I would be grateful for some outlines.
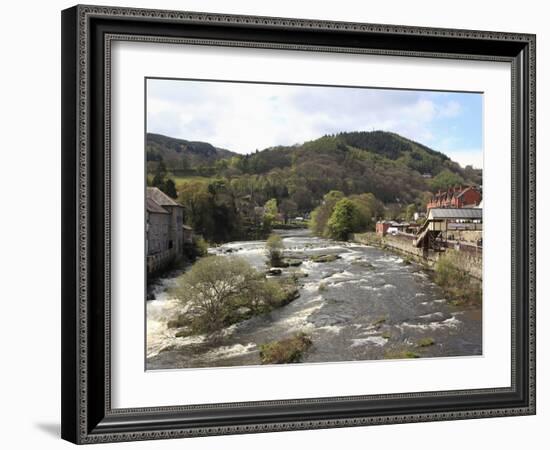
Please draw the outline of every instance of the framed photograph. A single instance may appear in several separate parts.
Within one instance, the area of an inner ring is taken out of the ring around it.
[[[91,6],[76,6],[62,11],[62,437],[76,444],[535,414],[535,35]]]

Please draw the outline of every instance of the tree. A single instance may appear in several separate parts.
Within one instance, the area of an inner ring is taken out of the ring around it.
[[[401,204],[397,203],[388,203],[390,204],[386,204],[385,213],[385,218],[388,220],[396,220],[400,218],[403,213],[403,208]]]
[[[276,267],[281,262],[284,246],[282,239],[278,234],[273,234],[269,236],[266,242],[266,246],[271,265]]]
[[[175,296],[186,308],[186,312],[189,316],[189,322],[194,332],[211,334],[234,322],[235,314],[241,306],[248,307],[256,313],[268,311],[277,306],[281,306],[285,299],[285,293],[280,285],[270,280],[266,280],[265,276],[251,267],[244,259],[233,256],[209,256],[200,259],[184,274],[178,280],[178,284],[174,291]]]
[[[291,190],[290,196],[292,200],[296,203],[298,212],[310,212],[313,205],[312,201],[313,199],[313,195],[311,191],[305,187],[296,187]]]
[[[165,193],[172,198],[176,199],[178,195],[177,192],[176,187],[174,182],[171,178],[167,178],[163,184],[163,187],[160,189]]]
[[[222,242],[238,236],[241,230],[243,215],[238,213],[232,192],[227,188],[225,184],[216,182],[208,184],[202,181],[190,181],[181,184],[179,187],[178,200],[185,208],[186,223],[190,225],[209,241],[214,242]]]
[[[429,183],[431,188],[434,190],[446,190],[451,187],[465,183],[464,179],[459,175],[447,169],[446,169],[441,172],[435,177],[431,179]]]
[[[264,206],[265,211],[265,215],[266,213],[274,218],[277,216],[278,212],[277,200],[274,198],[272,198],[266,202]]]
[[[354,231],[361,231],[374,230],[375,219],[383,214],[383,204],[371,193],[365,193],[363,194],[350,196],[349,198],[357,209],[359,221],[358,222],[358,229]]]
[[[328,221],[333,211],[335,205],[340,199],[344,198],[344,194],[340,191],[333,190],[324,195],[321,205],[315,209],[312,213],[309,225],[314,234],[322,236],[328,236],[329,234],[327,226]]]
[[[344,198],[337,202],[327,224],[330,236],[335,239],[342,240],[347,240],[350,234],[358,230],[360,226],[360,216],[357,208],[350,199]]]
[[[232,303],[245,294],[255,286],[255,282],[264,278],[261,274],[255,270],[242,258],[234,257],[210,256],[201,259],[194,264],[191,269],[180,278],[175,293],[177,298],[183,303],[189,305],[191,313],[195,318],[195,324],[198,330],[210,333],[223,328],[225,316],[232,311]]]
[[[182,183],[178,196],[178,200],[185,208],[186,222],[200,233],[204,234],[207,240],[211,240],[213,236],[211,234],[212,230],[215,226],[213,219],[213,198],[212,194],[208,192],[207,186],[203,182],[197,181]]]
[[[405,212],[405,216],[406,220],[410,221],[413,220],[414,216],[414,213],[417,212],[417,208],[415,204],[409,204],[406,209]]]
[[[280,208],[279,208],[282,214],[284,219],[284,223],[287,223],[291,217],[295,215],[297,211],[297,206],[295,202],[289,199],[284,199],[281,203]]]
[[[152,180],[151,185],[154,187],[156,187],[162,190],[162,188],[164,184],[164,176],[157,172],[154,176]]]

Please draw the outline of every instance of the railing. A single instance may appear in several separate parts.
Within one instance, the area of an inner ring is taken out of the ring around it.
[[[429,228],[430,221],[426,220],[422,225],[417,233],[416,238],[414,242],[415,247],[420,247],[420,245],[430,231]]]

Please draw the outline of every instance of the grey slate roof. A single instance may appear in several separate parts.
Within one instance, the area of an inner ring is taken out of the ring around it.
[[[169,214],[169,212],[157,203],[151,198],[148,197],[146,200],[146,207],[148,212],[153,213],[165,214]]]
[[[174,206],[183,207],[159,189],[156,187],[147,187],[147,198],[152,200],[156,203],[161,206]]]
[[[434,208],[429,210],[428,217],[430,219],[459,219],[482,220],[482,208]]]

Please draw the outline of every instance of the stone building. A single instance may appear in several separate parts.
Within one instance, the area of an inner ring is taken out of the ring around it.
[[[483,214],[482,208],[433,208],[429,210],[426,221],[419,230],[414,241],[414,246],[428,250],[443,250],[449,246],[447,242],[451,241],[458,244],[463,243],[473,247],[474,252],[482,246]]]
[[[192,230],[183,224],[184,218],[184,208],[156,187],[147,187],[146,208],[146,239],[147,273],[150,274],[160,271],[184,256],[184,248],[186,244],[192,243]]]

